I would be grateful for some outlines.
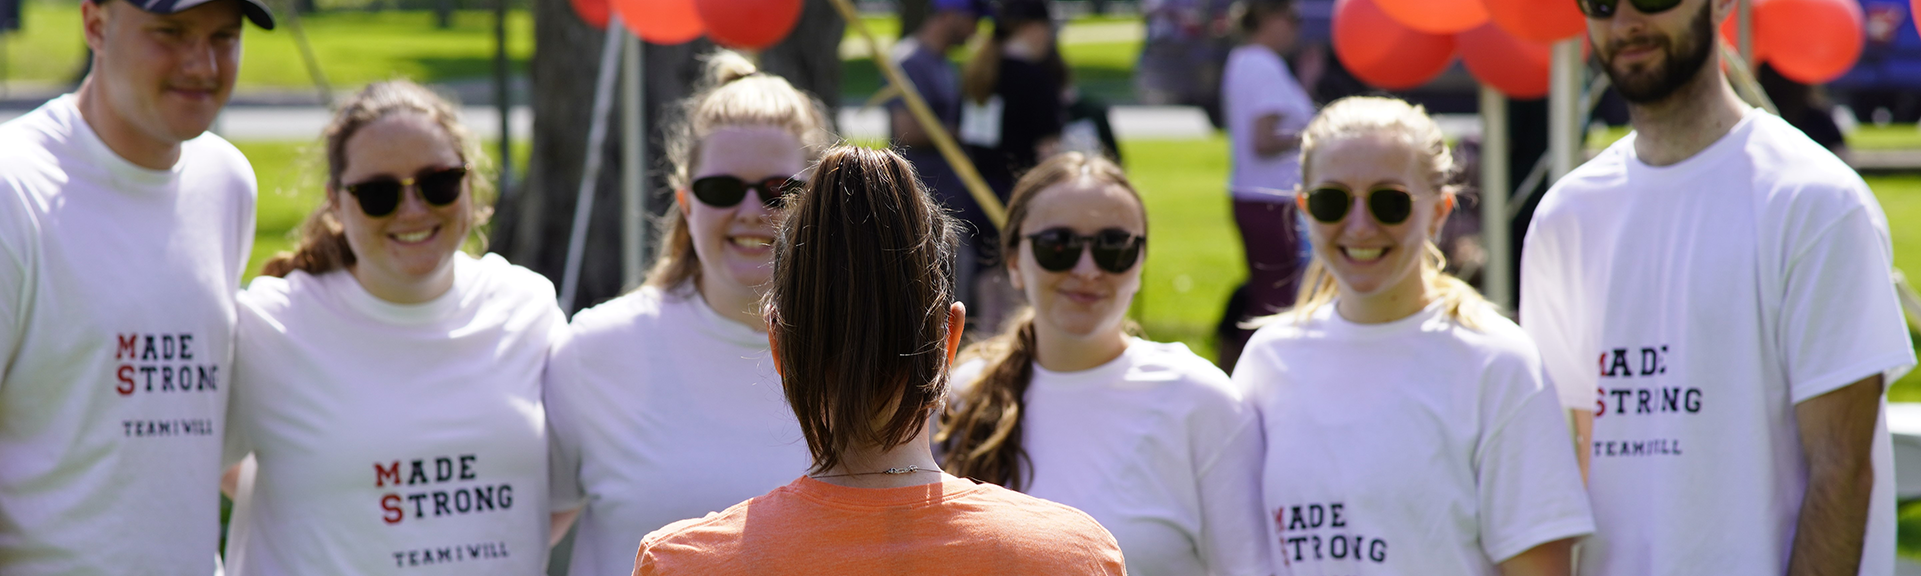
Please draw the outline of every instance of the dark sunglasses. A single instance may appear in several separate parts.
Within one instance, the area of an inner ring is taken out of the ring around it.
[[[690,187],[694,196],[703,203],[718,208],[732,207],[740,203],[744,198],[749,190],[755,191],[765,206],[778,208],[783,204],[785,195],[799,192],[805,184],[801,181],[787,177],[772,177],[756,182],[748,182],[732,175],[716,175],[696,179]]]
[[[1353,203],[1354,196],[1345,189],[1327,187],[1313,190],[1302,195],[1299,201],[1303,209],[1316,220],[1328,224],[1338,223],[1346,217]],[[1400,188],[1382,187],[1367,192],[1367,205],[1375,220],[1384,225],[1395,225],[1405,222],[1412,214],[1413,198],[1409,192]]]
[[[1027,236],[1035,262],[1043,269],[1054,272],[1064,272],[1072,269],[1078,264],[1084,247],[1091,247],[1093,260],[1098,267],[1110,273],[1122,273],[1132,268],[1139,259],[1146,238],[1118,228],[1104,229],[1091,236],[1080,235],[1067,228],[1051,228]]]
[[[1577,4],[1585,15],[1590,18],[1601,19],[1611,18],[1617,13],[1620,0],[1576,0]],[[1644,14],[1655,14],[1669,10],[1680,4],[1682,0],[1629,0],[1635,9]]]
[[[346,185],[345,190],[356,198],[362,210],[367,216],[377,218],[393,214],[402,202],[405,188],[412,187],[418,190],[422,200],[433,206],[440,207],[454,203],[462,193],[464,180],[469,170],[464,165],[448,168],[432,168],[424,170],[413,177],[401,179],[384,176]]]

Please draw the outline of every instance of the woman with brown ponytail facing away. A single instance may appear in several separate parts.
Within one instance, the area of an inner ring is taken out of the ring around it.
[[[1178,343],[1158,343],[1139,338],[1125,314],[1138,290],[1147,247],[1147,220],[1141,200],[1119,168],[1105,159],[1068,152],[1040,164],[1014,186],[1002,248],[1010,278],[1033,307],[1014,318],[1007,332],[970,350],[975,359],[959,367],[953,377],[962,391],[941,421],[946,470],[956,475],[994,483],[1084,510],[1114,534],[1126,554],[1129,573],[1139,575],[1270,575],[1260,502],[1261,429],[1254,410],[1243,402],[1225,374]]]
[[[556,348],[546,379],[547,408],[555,439],[551,469],[557,508],[579,513],[569,572],[578,576],[611,576],[631,574],[636,544],[646,534],[675,521],[705,515],[780,486],[807,468],[808,456],[770,358],[760,304],[770,277],[779,206],[796,191],[799,176],[825,149],[830,137],[818,102],[778,76],[761,73],[739,54],[723,51],[709,56],[703,89],[682,102],[668,132],[669,183],[675,193],[653,269],[642,287],[574,315],[569,338]]]
[[[229,464],[252,454],[256,465],[240,467],[225,558],[228,575],[417,574],[424,565],[456,561],[462,573],[533,574],[543,570],[550,521],[545,468],[548,438],[541,406],[541,378],[551,344],[566,328],[550,281],[492,254],[476,258],[459,250],[491,211],[485,176],[474,173],[486,160],[448,101],[409,81],[390,81],[369,86],[342,104],[325,134],[327,157],[326,199],[305,225],[296,253],[278,255],[239,297],[238,331],[225,437]]]
[[[962,333],[965,308],[955,300],[953,258],[957,237],[956,224],[917,183],[909,163],[892,152],[844,146],[826,153],[804,191],[787,210],[776,247],[776,264],[764,306],[774,360],[813,462],[806,474],[775,490],[706,517],[671,524],[641,541],[634,574],[1114,575],[1124,574],[1119,548],[1097,522],[1073,508],[943,474],[933,460],[928,423],[946,396],[948,368]]]

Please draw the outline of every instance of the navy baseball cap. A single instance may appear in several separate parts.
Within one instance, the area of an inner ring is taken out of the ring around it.
[[[157,14],[172,14],[188,10],[216,0],[124,0],[129,3],[146,11]],[[247,19],[264,30],[274,30],[275,23],[271,12],[261,0],[236,0],[240,3],[243,13]],[[92,0],[98,2],[104,0]]]
[[[932,4],[935,12],[945,12],[949,11],[968,12],[981,17],[990,16],[993,12],[987,0],[933,0]]]

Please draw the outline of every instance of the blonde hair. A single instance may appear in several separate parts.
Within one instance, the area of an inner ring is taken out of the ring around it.
[[[720,128],[743,126],[769,126],[782,129],[800,141],[809,164],[819,158],[832,141],[821,102],[781,78],[758,70],[753,63],[734,51],[721,50],[706,56],[702,87],[696,94],[679,102],[666,139],[669,186],[676,191],[691,185],[691,171],[698,165],[701,143]],[[665,290],[682,286],[699,277],[700,263],[682,213],[669,209],[665,217],[661,242],[645,284]]]
[[[441,129],[463,162],[471,168],[464,184],[473,196],[473,222],[467,249],[485,251],[486,239],[481,230],[491,216],[495,192],[490,175],[492,166],[478,139],[460,122],[456,106],[448,99],[412,81],[401,79],[370,84],[341,104],[323,133],[327,170],[326,187],[334,192],[301,223],[295,251],[278,253],[262,265],[261,275],[281,277],[297,269],[315,275],[353,266],[357,260],[346,239],[343,226],[328,208],[330,202],[343,202],[340,178],[347,168],[347,143],[360,129],[386,117],[406,113],[423,115]]]
[[[1427,185],[1451,200],[1459,189],[1452,181],[1457,173],[1454,158],[1439,126],[1421,107],[1396,98],[1365,96],[1342,98],[1327,106],[1311,121],[1302,137],[1302,183],[1313,182],[1313,176],[1308,172],[1313,154],[1333,141],[1367,135],[1384,135],[1397,138],[1424,159],[1422,166]],[[1473,286],[1445,272],[1446,257],[1430,235],[1425,239],[1420,271],[1427,294],[1441,301],[1450,319],[1470,329],[1480,329],[1479,318],[1496,310]],[[1306,270],[1294,308],[1254,322],[1262,325],[1277,317],[1292,314],[1297,322],[1306,322],[1318,308],[1332,302],[1338,294],[1337,282],[1320,256],[1316,253]]]

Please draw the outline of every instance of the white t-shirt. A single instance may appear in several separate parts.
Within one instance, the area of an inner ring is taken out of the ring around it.
[[[1026,494],[1072,506],[1090,515],[1112,533],[1124,553],[1128,573],[1140,576],[1181,575],[1270,575],[1259,491],[1262,442],[1258,417],[1220,370],[1182,345],[1134,339],[1121,356],[1098,367],[1078,372],[1054,372],[1035,364],[1023,407],[1023,446],[1033,464]],[[957,389],[975,384],[986,363],[977,359],[957,367],[951,379]]]
[[[1599,530],[1582,555],[1585,575],[1776,574],[1785,572],[1807,475],[1793,405],[1877,373],[1889,374],[1915,362],[1891,280],[1891,246],[1885,217],[1866,185],[1851,169],[1782,119],[1752,110],[1731,132],[1692,158],[1663,168],[1636,159],[1632,133],[1558,182],[1539,205],[1526,241],[1522,265],[1522,321],[1540,346],[1548,373],[1569,408],[1596,411],[1589,477]],[[1883,415],[1874,440],[1875,487],[1861,574],[1889,574],[1894,552],[1891,446]]]
[[[0,572],[8,575],[73,574],[204,574],[213,572],[218,545],[220,446],[231,366],[234,294],[251,249],[256,185],[250,164],[233,146],[209,132],[182,144],[181,157],[171,170],[147,170],[113,153],[81,117],[72,95],[66,95],[0,127],[0,519]]]
[[[1284,60],[1272,50],[1264,46],[1250,44],[1235,48],[1230,54],[1223,72],[1223,109],[1230,138],[1232,169],[1229,185],[1234,199],[1286,202],[1302,178],[1299,150],[1292,150],[1275,156],[1261,157],[1255,153],[1253,132],[1257,118],[1272,114],[1281,114],[1278,131],[1294,133],[1303,132],[1316,112],[1315,103],[1293,76]]]
[[[1495,576],[1498,563],[1544,543],[1593,533],[1594,526],[1563,413],[1542,376],[1539,356],[1525,334],[1509,320],[1487,312],[1479,319],[1482,330],[1468,329],[1451,318],[1439,301],[1408,318],[1381,324],[1357,324],[1341,318],[1332,304],[1321,306],[1306,323],[1286,317],[1255,332],[1233,375],[1260,411],[1266,430],[1265,503],[1278,574]]]
[[[565,323],[549,280],[491,254],[480,259],[458,254],[453,289],[430,302],[408,305],[389,303],[370,294],[346,271],[257,278],[242,295],[226,455],[230,464],[251,452],[259,466],[253,482],[237,493],[226,558],[227,573],[243,576],[293,574],[537,574],[545,569],[549,520],[545,413],[541,404],[541,377],[552,341],[564,333]]]
[[[570,568],[572,575],[631,575],[640,540],[649,533],[677,520],[702,517],[779,487],[806,473],[813,461],[771,361],[766,333],[718,315],[691,286],[667,292],[649,286],[576,314],[570,338],[556,349],[546,377],[547,405],[555,441],[552,467],[555,510],[581,508]]]

